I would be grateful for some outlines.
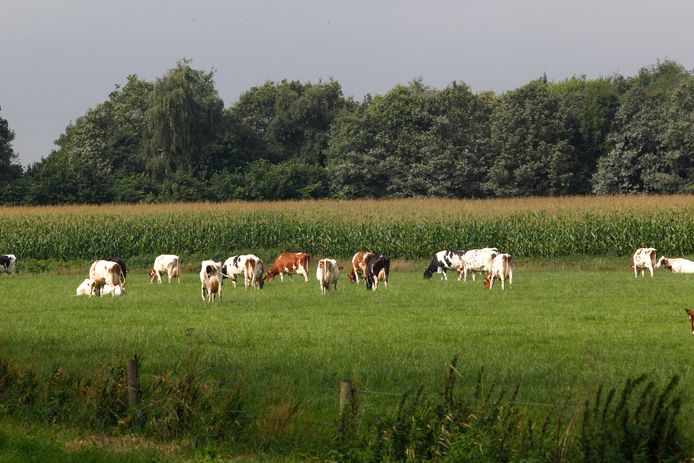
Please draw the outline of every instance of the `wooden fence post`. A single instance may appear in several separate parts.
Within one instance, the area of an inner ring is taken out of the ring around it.
[[[128,360],[127,371],[127,378],[128,398],[130,406],[136,406],[139,402],[139,361],[136,355],[133,358]]]
[[[356,412],[356,389],[353,388],[351,380],[343,380],[340,384],[340,414],[342,415],[345,411]]]

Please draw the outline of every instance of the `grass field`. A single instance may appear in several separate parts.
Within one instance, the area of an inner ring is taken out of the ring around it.
[[[421,279],[425,264],[394,266],[389,287],[371,294],[362,286],[350,285],[342,274],[337,292],[322,297],[313,270],[308,284],[295,277],[293,282],[270,281],[261,292],[224,285],[223,303],[210,305],[200,302],[198,276],[185,272],[180,284],[149,285],[143,272],[129,275],[126,297],[78,298],[73,294],[83,275],[20,275],[14,278],[0,277],[0,327],[0,356],[50,372],[57,367],[84,374],[124,362],[135,353],[142,358],[142,381],[146,383],[167,370],[179,371],[192,352],[207,377],[238,385],[244,397],[244,413],[257,422],[260,437],[289,439],[308,451],[317,451],[330,441],[337,413],[339,380],[352,378],[359,393],[360,416],[367,418],[396,408],[400,394],[423,386],[427,395],[441,392],[448,362],[458,355],[461,384],[472,389],[482,368],[486,384],[510,389],[520,384],[519,400],[538,412],[568,398],[577,405],[593,395],[598,384],[619,385],[627,376],[648,373],[664,381],[678,373],[685,397],[694,395],[694,365],[690,362],[694,339],[683,309],[690,306],[694,277],[658,271],[655,278],[635,279],[629,268],[602,270],[600,261],[581,265],[582,270],[553,261],[535,261],[530,264],[517,261],[513,289],[485,291],[480,283]],[[289,425],[277,430],[267,419],[295,406]],[[694,427],[694,401],[685,401],[682,416]]]

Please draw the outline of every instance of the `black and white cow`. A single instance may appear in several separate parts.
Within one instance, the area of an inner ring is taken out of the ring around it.
[[[6,273],[10,275],[14,275],[18,273],[16,266],[16,256],[13,254],[9,254],[5,255],[0,255],[0,273]]]
[[[449,270],[460,271],[463,267],[464,263],[462,259],[464,251],[455,251],[443,250],[436,253],[428,267],[424,272],[424,279],[430,279],[435,271],[442,274],[442,279],[447,280],[447,271]]]
[[[379,281],[383,281],[386,288],[387,288],[388,282],[390,262],[389,258],[383,255],[370,254],[366,263],[366,289],[376,291]]]

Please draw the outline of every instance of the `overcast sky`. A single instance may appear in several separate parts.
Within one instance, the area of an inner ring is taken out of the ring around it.
[[[454,80],[468,83],[475,92],[490,90],[501,92],[515,88],[545,74],[555,82],[581,73],[591,78],[619,73],[628,77],[660,60],[673,59],[688,69],[694,69],[694,0],[608,0],[426,1],[298,0],[288,1],[138,0],[98,1],[82,0],[6,0],[0,7],[0,114],[15,132],[14,151],[25,166],[47,156],[68,124],[108,98],[108,94],[131,73],[152,82],[174,66],[179,59],[190,58],[195,69],[215,70],[216,87],[228,108],[243,91],[268,80],[295,79],[304,82],[334,79],[340,82],[345,94],[360,100],[365,93],[382,94],[397,84],[419,77],[430,87],[443,88]]]

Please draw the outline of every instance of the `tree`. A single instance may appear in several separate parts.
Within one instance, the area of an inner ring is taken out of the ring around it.
[[[668,193],[691,190],[694,160],[694,141],[691,134],[694,129],[694,79],[690,72],[673,62],[665,61],[651,67],[641,69],[638,76],[630,79],[621,105],[615,116],[614,129],[608,137],[614,147],[598,162],[598,167],[593,179],[593,193],[600,194]]]
[[[12,142],[15,136],[14,132],[9,127],[8,121],[0,116],[0,184],[3,186],[0,189],[0,203],[5,204],[15,204],[20,200],[22,187],[21,189],[20,183],[23,175],[23,170],[20,164],[16,164],[17,156],[12,147]]]
[[[146,129],[145,138],[146,167],[156,179],[166,178],[179,170],[188,171],[197,176],[202,175],[207,171],[208,163],[207,157],[216,147],[221,131],[223,119],[223,103],[214,87],[213,72],[205,72],[192,69],[188,61],[182,60],[174,69],[170,70],[154,84],[145,116]]]
[[[559,195],[571,193],[578,165],[572,145],[569,141],[568,116],[561,104],[559,97],[551,92],[545,80],[539,79],[504,95],[492,114],[491,121],[491,132],[493,156],[485,187],[489,193],[498,196]]]

